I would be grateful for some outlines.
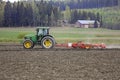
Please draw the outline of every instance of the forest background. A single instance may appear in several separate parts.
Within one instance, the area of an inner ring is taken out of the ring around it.
[[[0,27],[28,27],[45,26],[62,26],[62,24],[65,20],[68,24],[76,24],[74,23],[78,20],[96,20],[100,22],[100,26],[103,28],[116,29],[120,29],[120,9],[120,0],[60,0],[62,1],[58,0],[23,0],[16,2],[12,2],[14,3],[7,1],[7,2],[0,0]]]

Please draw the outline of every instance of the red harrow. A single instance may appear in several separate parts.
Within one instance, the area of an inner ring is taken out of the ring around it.
[[[74,43],[72,43],[60,44],[56,44],[56,47],[63,47],[70,48],[74,48],[87,49],[105,49],[106,47],[107,46],[103,43],[99,44],[95,44],[85,43],[81,41],[78,42]]]

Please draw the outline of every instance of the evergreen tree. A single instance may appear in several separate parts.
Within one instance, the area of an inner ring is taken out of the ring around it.
[[[103,27],[103,22],[102,17],[101,15],[100,26],[101,27]]]
[[[80,19],[84,20],[88,19],[88,15],[86,11],[83,11],[82,16],[82,18]]]
[[[28,24],[26,25],[31,26],[33,25],[33,10],[31,5],[29,3],[26,8],[26,13],[25,11],[27,22]]]
[[[11,17],[12,21],[12,26],[17,26],[17,4],[15,2],[13,5],[12,12],[11,16],[13,17]]]
[[[8,27],[12,26],[12,21],[11,17],[12,15],[11,16],[12,12],[12,6],[10,2],[8,1],[5,6],[4,11],[4,26],[8,26],[6,27],[10,26]]]
[[[92,13],[90,12],[88,12],[88,16],[89,18],[87,19],[92,20]]]
[[[54,13],[52,11],[51,18],[51,26],[54,26]]]
[[[5,2],[2,2],[1,0],[0,5],[0,26],[3,26],[4,14],[4,10]]]
[[[55,25],[57,25],[57,21],[59,17],[58,8],[56,7],[54,7],[53,10],[54,17]]]
[[[99,23],[100,21],[100,14],[98,12],[97,15],[96,19]]]
[[[45,25],[45,21],[46,11],[46,3],[45,3],[42,1],[41,0],[39,7],[38,5],[40,17],[40,24],[38,25],[43,26]]]
[[[50,26],[51,24],[51,17],[53,9],[53,7],[51,3],[48,3],[47,7],[46,11],[47,9],[47,18],[48,16],[47,25]]]
[[[21,18],[20,14],[21,16],[20,6],[20,2],[18,2],[17,5],[17,15],[16,13],[17,19],[16,17],[17,23],[16,22],[17,26],[18,26],[22,25],[20,23],[20,16]]]
[[[25,11],[26,11],[24,6],[23,1],[20,5],[19,11],[20,9],[19,18],[20,26],[24,26],[25,22],[24,24],[25,20],[25,13],[26,15]]]
[[[98,28],[98,23],[96,19],[94,23],[94,28]]]
[[[82,12],[80,10],[78,13],[78,20],[79,20],[83,19],[81,18],[82,16]]]
[[[78,14],[77,10],[73,10],[75,11],[72,11],[71,16],[71,23],[75,23],[78,19]]]
[[[64,19],[68,21],[70,21],[71,17],[71,12],[69,6],[66,6],[66,9],[64,15]]]
[[[40,20],[39,15],[40,17],[39,12],[39,11],[36,1],[32,1],[32,5],[31,3],[33,14],[33,26],[37,26],[37,25]]]

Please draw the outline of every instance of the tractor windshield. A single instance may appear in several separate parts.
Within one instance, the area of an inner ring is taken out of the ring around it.
[[[43,31],[44,30],[40,29],[39,28],[38,35],[43,35]]]
[[[48,33],[47,29],[39,29],[38,34],[39,35],[47,35]]]

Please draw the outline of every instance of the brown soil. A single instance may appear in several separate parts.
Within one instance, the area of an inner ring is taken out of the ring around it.
[[[120,49],[104,50],[79,50],[61,49],[43,50],[44,49],[35,48],[30,50],[26,50],[22,49],[22,46],[17,46],[13,45],[5,46],[1,45],[0,48],[0,80],[120,80]]]

